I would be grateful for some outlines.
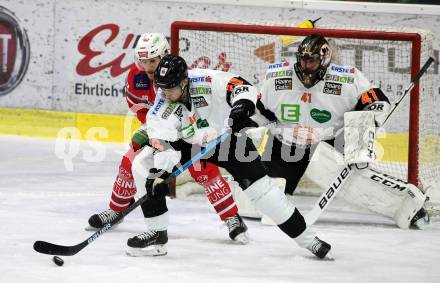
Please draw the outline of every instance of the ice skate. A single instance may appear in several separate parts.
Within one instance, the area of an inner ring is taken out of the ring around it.
[[[127,240],[127,245],[128,247],[126,251],[127,255],[136,257],[141,256],[159,256],[167,254],[167,250],[165,245],[168,241],[167,230],[161,231],[149,230]]]
[[[327,259],[332,260],[334,259],[330,252],[331,248],[331,245],[315,236],[311,243],[306,247],[306,248],[319,258],[322,259],[326,258]]]
[[[429,226],[430,222],[430,217],[427,210],[426,209],[422,207],[415,215],[411,221],[410,228],[414,229],[423,230],[427,228]]]
[[[90,231],[95,231],[102,228],[105,225],[112,222],[119,214],[119,213],[112,210],[112,209],[108,209],[100,213],[92,215],[88,220],[89,226],[85,228],[85,230]],[[123,219],[122,218],[119,222],[114,225],[113,224],[113,228],[123,221]]]
[[[229,230],[229,237],[234,241],[241,244],[246,244],[250,241],[246,232],[248,229],[246,225],[242,219],[237,213],[235,216],[230,217],[225,220],[225,222]]]

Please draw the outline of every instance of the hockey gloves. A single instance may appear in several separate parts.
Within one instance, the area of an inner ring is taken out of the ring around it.
[[[170,174],[167,172],[159,170],[155,168],[151,168],[153,169],[150,169],[150,174],[148,178],[147,179],[145,186],[147,193],[148,198],[160,198],[164,197],[169,194],[170,190],[170,184],[163,181],[154,185],[154,181],[158,178],[166,179]]]
[[[247,99],[240,99],[233,104],[229,117],[232,123],[231,127],[232,131],[236,133],[239,132],[243,129],[249,127],[258,127],[257,123],[253,121],[250,117],[255,113],[255,106],[253,102]]]

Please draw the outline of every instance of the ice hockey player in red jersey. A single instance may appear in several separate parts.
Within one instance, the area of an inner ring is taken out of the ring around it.
[[[115,180],[108,209],[100,213],[92,215],[88,220],[90,227],[87,229],[99,229],[116,218],[118,214],[128,208],[133,201],[137,191],[132,172],[132,160],[148,142],[148,136],[145,128],[146,116],[156,97],[156,88],[153,83],[154,73],[160,61],[161,57],[168,53],[169,45],[165,36],[159,33],[145,33],[140,38],[134,52],[134,59],[135,63],[128,73],[124,90],[128,107],[136,114],[137,118],[142,124],[133,134],[129,149],[122,158],[118,174]],[[229,235],[232,240],[245,244],[248,240],[246,235],[247,227],[238,214],[238,210],[233,198],[231,189],[226,181],[221,175],[218,167],[211,163],[205,162],[193,165],[189,169],[190,173],[196,182],[203,186],[206,194],[221,220],[225,222],[229,230]]]

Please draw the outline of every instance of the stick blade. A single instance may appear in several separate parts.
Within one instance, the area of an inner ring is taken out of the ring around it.
[[[63,246],[50,243],[43,241],[36,241],[33,246],[34,250],[40,253],[51,255],[70,256],[75,255],[82,248],[77,245],[78,246]]]

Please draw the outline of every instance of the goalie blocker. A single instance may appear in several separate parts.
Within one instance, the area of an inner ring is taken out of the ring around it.
[[[339,194],[349,203],[363,207],[377,213],[393,219],[400,228],[409,228],[413,223],[416,228],[422,229],[429,221],[429,217],[423,207],[427,197],[415,186],[389,175],[368,168],[368,163],[374,161],[375,155],[374,136],[375,138],[374,113],[366,111],[345,112],[344,121],[345,142],[344,151],[344,156],[330,145],[324,142],[320,143],[316,149],[305,173],[312,181],[329,192],[320,199],[321,210],[327,204],[334,195],[334,191],[339,190]]]

